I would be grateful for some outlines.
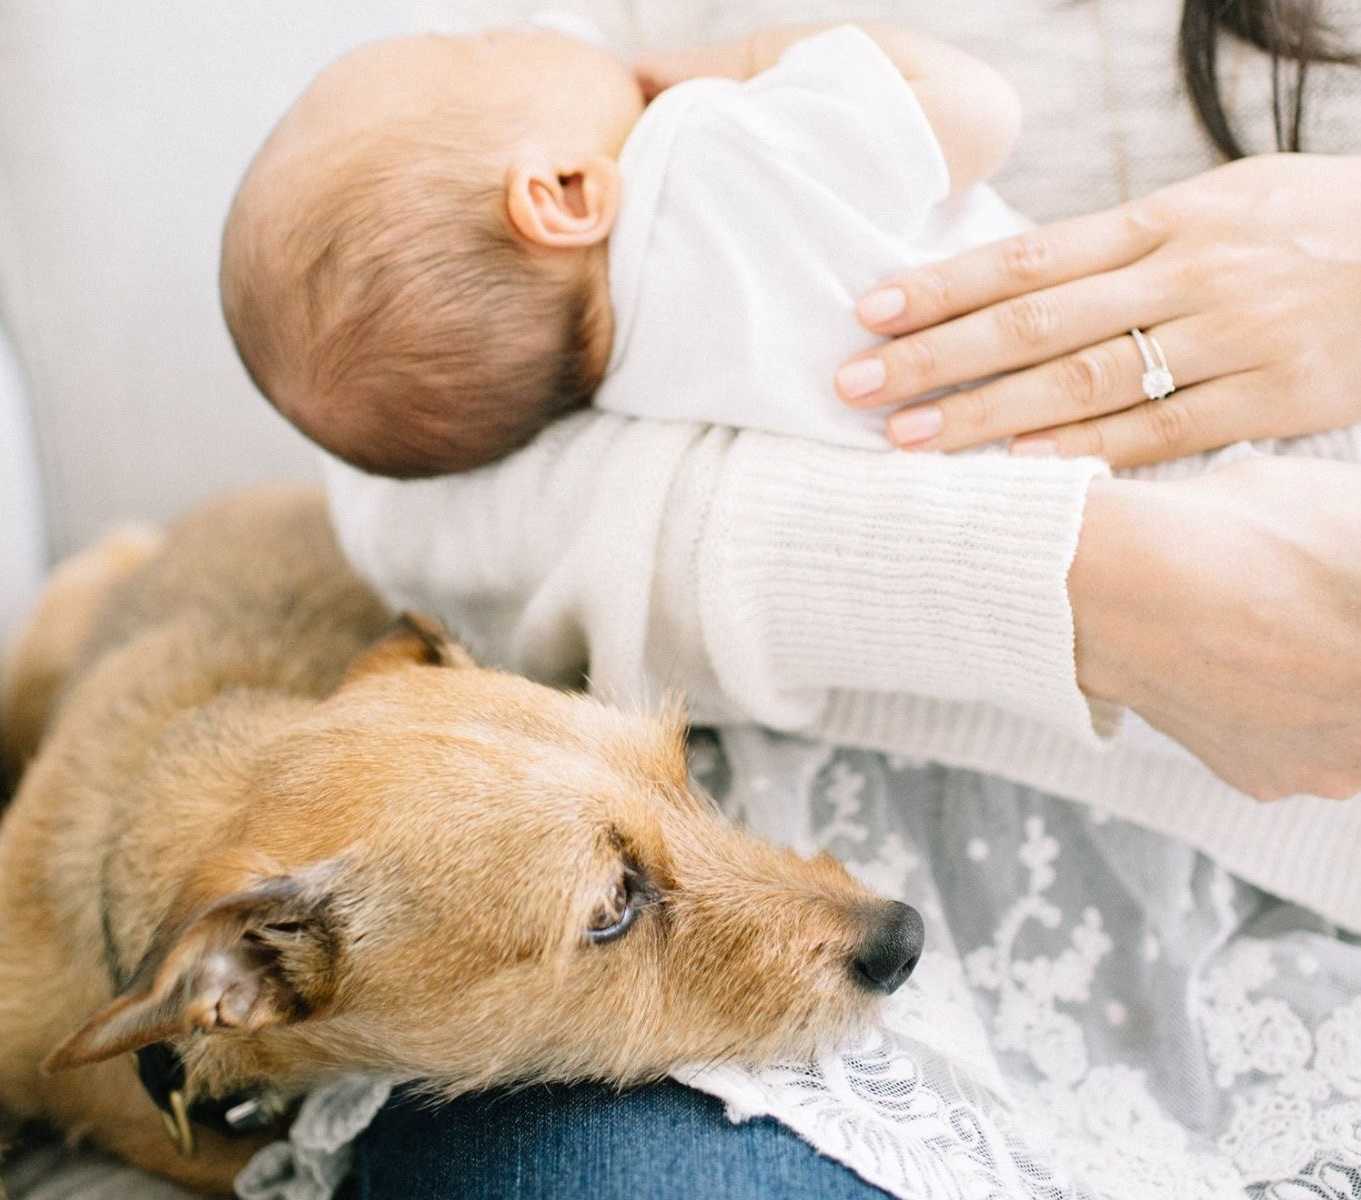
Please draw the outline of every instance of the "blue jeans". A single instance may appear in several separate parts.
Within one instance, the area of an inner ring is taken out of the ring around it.
[[[436,1107],[400,1096],[388,1104],[356,1145],[355,1200],[758,1200],[883,1200],[885,1194],[838,1163],[821,1156],[794,1132],[768,1118],[731,1125],[716,1099],[669,1081],[620,1093],[595,1083],[473,1094]]]

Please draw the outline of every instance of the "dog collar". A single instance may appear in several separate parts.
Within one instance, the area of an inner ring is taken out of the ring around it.
[[[222,1097],[203,1097],[188,1104],[185,1093],[187,1074],[182,1056],[168,1042],[157,1042],[142,1048],[134,1054],[138,1076],[147,1094],[160,1111],[167,1135],[182,1156],[192,1156],[195,1150],[194,1126],[199,1126],[230,1138],[247,1136],[272,1127],[290,1112],[293,1104],[277,1091],[265,1086],[241,1089]]]

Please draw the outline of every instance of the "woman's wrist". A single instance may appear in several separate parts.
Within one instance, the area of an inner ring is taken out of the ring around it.
[[[1167,540],[1153,535],[1163,496],[1156,484],[1110,477],[1094,479],[1090,485],[1078,547],[1069,573],[1068,588],[1073,614],[1078,687],[1090,698],[1132,707],[1139,701],[1133,632],[1144,598],[1161,587],[1159,581],[1166,569],[1164,549]]]

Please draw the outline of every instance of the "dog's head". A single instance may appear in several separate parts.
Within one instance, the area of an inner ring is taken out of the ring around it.
[[[459,1089],[511,1079],[601,1077],[620,1081],[655,1075],[686,1061],[806,1053],[844,1032],[908,976],[920,952],[923,932],[915,911],[869,894],[829,856],[806,860],[731,828],[688,782],[682,721],[641,716],[477,666],[429,622],[408,618],[354,664],[339,691],[278,737],[258,764],[250,797],[216,851],[195,871],[125,992],[55,1051],[48,1065],[58,1069],[202,1030],[195,1053],[206,1062],[245,1055],[254,1073],[299,1077],[336,1067],[367,1067]]]

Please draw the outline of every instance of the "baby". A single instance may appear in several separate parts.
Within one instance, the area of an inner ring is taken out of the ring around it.
[[[840,405],[831,387],[835,366],[876,341],[854,321],[854,299],[886,274],[1010,234],[1024,223],[980,183],[1002,163],[1019,131],[1018,104],[1009,86],[978,60],[923,36],[888,26],[768,29],[731,48],[731,78],[690,79],[643,103],[657,83],[591,42],[538,28],[397,39],[363,47],[324,70],[286,115],[252,162],[227,219],[220,276],[225,316],[245,366],[260,389],[305,435],[370,473],[414,478],[475,468],[511,452],[561,414],[588,403],[635,415],[757,428],[860,446],[887,446],[882,415]]]

